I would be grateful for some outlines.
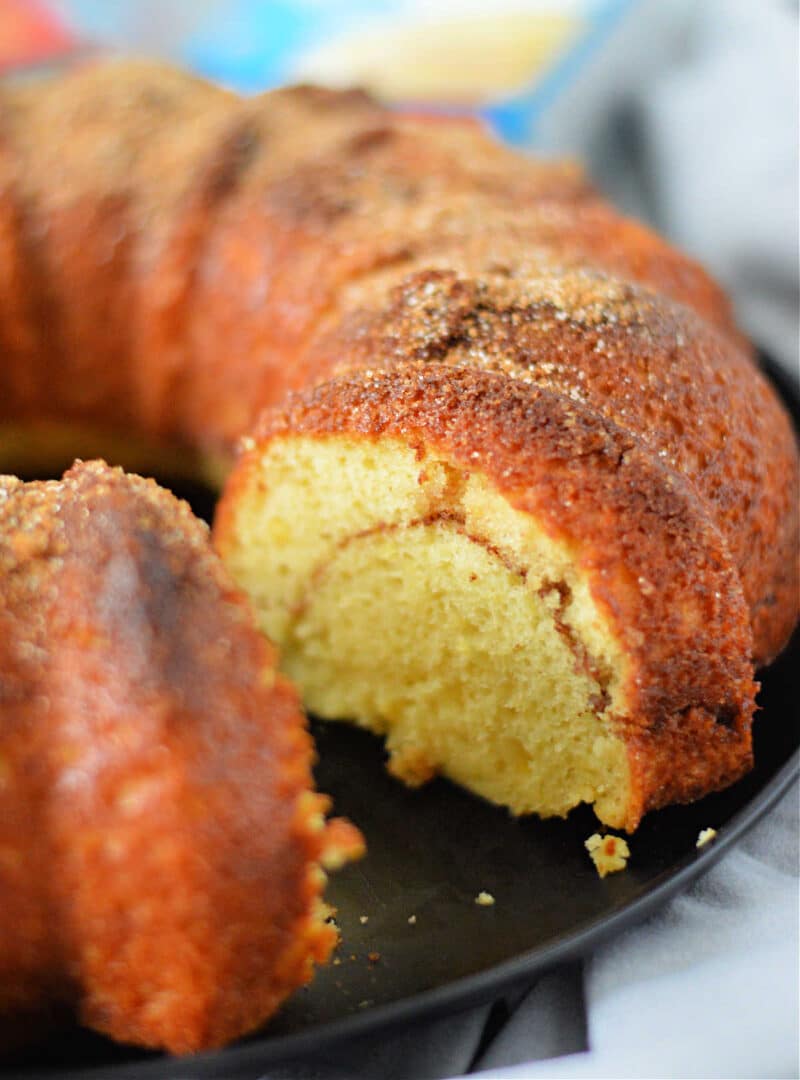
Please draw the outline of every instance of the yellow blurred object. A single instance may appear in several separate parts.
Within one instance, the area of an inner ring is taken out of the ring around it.
[[[581,20],[563,14],[516,12],[413,23],[390,21],[336,39],[305,55],[295,74],[336,86],[362,85],[386,101],[437,101],[468,106],[519,92],[562,52],[583,28]]]

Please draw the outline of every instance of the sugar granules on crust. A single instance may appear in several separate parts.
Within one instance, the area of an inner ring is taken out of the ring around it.
[[[609,874],[623,870],[626,866],[630,853],[629,846],[623,838],[611,835],[592,834],[585,842],[585,846],[601,878]]]

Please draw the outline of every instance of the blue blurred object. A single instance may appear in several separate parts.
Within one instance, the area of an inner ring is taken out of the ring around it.
[[[235,0],[225,5],[223,17],[212,19],[188,40],[182,51],[182,58],[198,72],[243,93],[253,93],[288,81],[291,77],[291,66],[297,54],[316,41],[342,26],[342,4],[317,5],[280,0],[267,4],[254,0]],[[361,7],[368,9],[370,4],[347,4],[348,12]]]

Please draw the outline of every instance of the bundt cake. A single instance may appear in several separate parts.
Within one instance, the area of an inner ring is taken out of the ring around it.
[[[337,938],[320,898],[325,866],[357,852],[359,837],[352,825],[324,821],[325,800],[311,790],[310,745],[294,688],[276,672],[273,651],[254,626],[251,611],[211,549],[206,528],[171,493],[98,462],[76,465],[58,482],[23,483],[11,477],[0,477],[0,919],[0,1012],[39,1023],[61,1005],[73,1007],[85,1023],[122,1041],[181,1052],[220,1045],[259,1026],[330,952]]]
[[[214,527],[215,544],[313,711],[385,734],[393,772],[413,784],[440,772],[517,813],[561,814],[586,801],[607,824],[632,830],[648,809],[698,797],[735,780],[750,766],[756,668],[779,653],[798,617],[797,445],[787,416],[737,329],[724,294],[696,264],[606,205],[573,165],[534,162],[493,142],[475,123],[426,121],[384,110],[364,95],[297,86],[245,101],[173,70],[130,62],[93,66],[62,80],[1,91],[0,139],[0,445],[22,465],[45,458],[68,437],[77,453],[112,436],[125,461],[166,461],[222,479],[230,468]],[[274,935],[287,944],[286,972],[298,972],[326,935],[311,919],[307,867],[320,857],[320,834],[278,852],[299,802],[277,798],[250,756],[255,718],[212,738],[205,677],[192,686],[182,644],[167,645],[167,627],[203,634],[205,586],[190,589],[192,618],[158,605],[155,636],[125,610],[139,593],[111,552],[121,547],[149,591],[168,579],[148,547],[171,541],[113,540],[103,511],[94,510],[107,567],[100,580],[63,557],[69,592],[57,583],[49,622],[68,626],[69,651],[47,670],[47,692],[15,689],[2,719],[14,738],[17,694],[51,711],[40,735],[16,751],[37,764],[16,812],[27,821],[52,810],[54,834],[21,830],[10,852],[29,836],[32,866],[60,843],[65,869],[52,896],[28,878],[29,939],[9,942],[3,962],[25,971],[20,1000],[41,982],[45,955],[65,983],[89,966],[98,981],[155,950],[146,940],[118,955],[110,915],[97,942],[81,929],[99,903],[119,904],[116,890],[158,878],[152,860],[180,861],[187,894],[169,895],[163,917],[149,889],[141,922],[187,943],[148,991],[121,983],[134,1030],[176,1049],[223,1040],[263,1016],[279,992],[253,993]],[[135,823],[83,781],[106,760],[98,748],[118,682],[146,695],[147,725],[168,725],[182,767],[168,763],[153,803],[134,792]],[[282,870],[267,892],[275,911],[252,950],[237,922],[208,955],[193,951],[217,909],[247,905],[231,867],[262,857]],[[121,510],[121,481],[78,470],[59,488],[8,488],[9,551],[25,550],[41,504],[65,505],[66,491],[87,487],[135,525],[139,512]],[[243,965],[213,1027],[201,1004],[178,1036],[164,1019],[183,997],[207,1003],[234,953]],[[274,739],[300,745],[291,693],[282,681],[264,689]],[[122,1005],[97,986],[84,1013],[123,1038]],[[106,642],[116,636],[144,673],[163,655],[157,676],[113,675]],[[89,527],[75,508],[41,531],[89,546]],[[69,693],[104,707],[74,730],[55,706]],[[119,848],[84,856],[106,814],[121,814]],[[87,761],[44,799],[57,754]],[[71,930],[55,949],[49,908],[68,908]],[[127,868],[118,885],[99,889],[105,861],[119,857]],[[206,826],[199,849],[186,849],[187,823],[198,812]],[[260,655],[236,601],[242,653]],[[150,489],[131,484],[150,514],[165,507]],[[207,907],[188,925],[187,906],[201,894]],[[43,644],[27,656],[36,687]],[[94,594],[80,617],[79,580]],[[183,695],[201,707],[201,719],[189,720]],[[200,743],[225,765],[201,764]],[[144,842],[158,822],[164,845]],[[259,826],[282,814],[277,833]]]

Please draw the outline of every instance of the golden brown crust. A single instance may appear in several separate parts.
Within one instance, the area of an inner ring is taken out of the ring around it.
[[[186,507],[154,484],[93,463],[73,467],[61,481],[25,485],[6,479],[0,488],[0,691],[3,702],[0,868],[2,1007],[15,1011],[54,999],[75,1000],[82,1020],[121,1040],[183,1052],[222,1044],[260,1024],[331,950],[336,936],[315,909],[322,881],[318,863],[339,846],[322,826],[322,798],[311,794],[311,747],[295,690],[275,672],[275,653],[253,626],[251,613],[208,546],[207,532]]]
[[[0,347],[4,361],[0,367],[0,418],[34,416],[42,407],[42,377],[46,368],[45,351],[49,323],[31,254],[25,240],[26,227],[17,182],[18,165],[6,106],[0,90]]]
[[[7,148],[13,162],[8,184],[21,232],[19,246],[24,256],[38,342],[36,415],[89,421],[103,414],[107,422],[129,427],[138,424],[136,348],[142,289],[168,235],[190,175],[230,108],[227,94],[159,65],[132,62],[88,67],[66,78],[4,92],[0,105]]]
[[[189,430],[203,427],[207,438],[227,441],[235,428],[247,429],[262,406],[280,402],[287,390],[303,386],[316,377],[314,343],[321,329],[340,320],[375,288],[383,289],[414,270],[465,265],[482,274],[506,262],[522,275],[527,267],[590,265],[648,282],[696,308],[732,337],[736,336],[726,299],[701,270],[639,225],[622,220],[600,201],[575,167],[538,163],[520,158],[489,140],[477,126],[420,124],[384,113],[377,118],[354,118],[354,130],[320,149],[310,138],[303,158],[284,164],[256,190],[232,201],[209,235],[190,323],[193,358],[186,385],[190,402],[208,379],[209,387],[188,421]],[[224,364],[216,343],[226,341]],[[212,410],[210,403],[220,399],[230,403]]]
[[[607,613],[631,665],[626,693],[630,710],[616,721],[630,749],[635,789],[626,826],[633,829],[644,811],[673,801],[688,801],[740,777],[751,765],[750,727],[755,693],[751,667],[752,637],[738,575],[724,539],[697,496],[680,474],[653,454],[638,437],[565,396],[493,373],[421,362],[375,373],[356,373],[330,381],[293,400],[285,412],[265,416],[253,437],[257,448],[244,456],[223,497],[216,527],[224,539],[227,520],[249,468],[256,468],[268,440],[284,436],[341,434],[372,439],[396,436],[422,452],[432,448],[468,471],[481,471],[513,507],[532,514],[549,533],[568,542],[599,606]]]
[[[309,243],[327,248],[326,278],[345,256],[362,264],[370,252],[402,256],[404,272],[425,267],[440,255],[469,261],[486,272],[510,258],[512,266],[527,258],[551,266],[575,261],[656,286],[667,295],[684,302],[727,331],[734,330],[729,304],[721,291],[700,268],[641,225],[622,218],[598,197],[579,169],[567,163],[551,163],[520,157],[489,138],[479,127],[445,123],[421,124],[387,113],[381,119],[321,153],[313,153],[264,192],[266,209],[296,235],[292,251]]]
[[[477,125],[423,123],[391,114],[362,95],[297,87],[242,102],[175,71],[139,62],[96,66],[45,86],[7,94],[1,111],[13,168],[9,199],[21,232],[15,245],[34,270],[25,289],[45,316],[27,322],[40,341],[34,362],[41,374],[34,411],[89,420],[98,414],[174,440],[226,449],[251,424],[257,412],[308,378],[293,358],[317,332],[322,319],[347,311],[358,299],[348,291],[383,275],[427,269],[440,258],[463,259],[484,272],[506,256],[592,265],[656,285],[734,334],[727,301],[702,271],[642,227],[619,218],[597,197],[574,166],[533,163],[492,142]]]

